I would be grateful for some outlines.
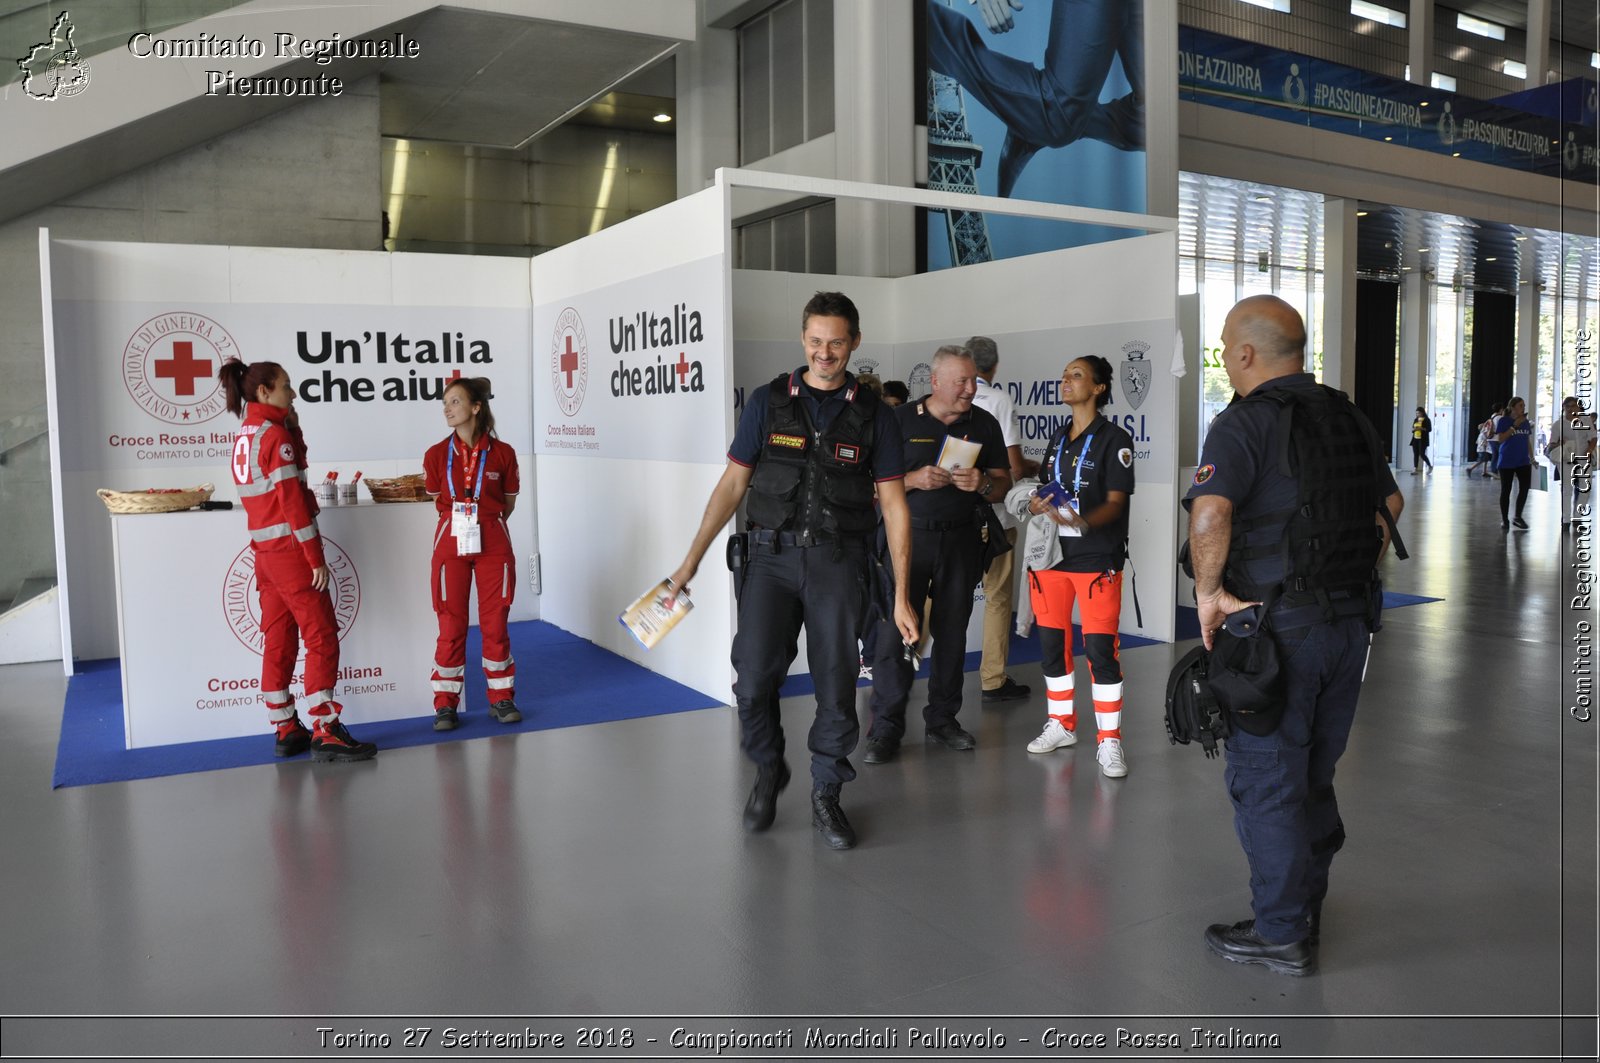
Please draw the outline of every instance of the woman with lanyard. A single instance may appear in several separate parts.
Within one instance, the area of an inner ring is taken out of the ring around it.
[[[464,675],[469,593],[476,581],[482,656],[491,713],[498,722],[509,725],[523,719],[514,702],[515,665],[508,636],[508,617],[516,582],[514,555],[505,521],[512,512],[519,489],[518,463],[513,449],[494,435],[494,419],[489,406],[490,383],[485,377],[451,382],[443,397],[444,416],[452,434],[428,450],[424,459],[426,490],[435,500],[439,515],[431,564],[431,593],[439,630],[432,678],[436,731],[453,730],[457,725]]]
[[[1029,572],[1030,596],[1039,629],[1049,717],[1042,733],[1027,746],[1030,753],[1044,753],[1076,744],[1074,703],[1075,679],[1070,647],[1073,606],[1077,604],[1092,676],[1092,697],[1097,727],[1097,759],[1105,776],[1117,779],[1128,774],[1119,732],[1123,685],[1118,652],[1122,577],[1128,528],[1129,499],[1134,489],[1133,440],[1125,430],[1098,413],[1110,400],[1111,364],[1101,356],[1088,355],[1068,363],[1061,380],[1061,401],[1071,409],[1070,420],[1052,434],[1041,464],[1041,478],[1053,477],[1029,498],[1028,511],[1056,524],[1062,558],[1050,569]]]
[[[316,761],[362,761],[375,756],[376,745],[357,741],[340,721],[341,705],[333,699],[339,664],[339,637],[329,590],[330,576],[315,518],[320,509],[306,483],[307,451],[293,404],[296,394],[285,371],[275,362],[244,363],[235,359],[223,362],[218,374],[228,411],[244,419],[233,448],[231,463],[235,486],[244,508],[251,539],[263,637],[261,693],[276,733],[275,756],[289,758],[310,749]],[[313,729],[308,731],[298,717],[290,686],[301,640],[306,648],[303,688]]]

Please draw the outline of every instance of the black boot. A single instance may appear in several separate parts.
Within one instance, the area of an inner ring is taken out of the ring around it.
[[[785,762],[779,759],[775,764],[758,766],[757,777],[744,811],[743,822],[745,829],[752,832],[762,832],[771,827],[775,818],[777,796],[785,787],[790,779],[790,772]]]
[[[839,792],[837,787],[819,787],[812,791],[813,826],[831,849],[845,850],[855,847],[856,835],[839,804]]]
[[[1304,976],[1315,972],[1315,955],[1305,940],[1288,943],[1273,943],[1262,939],[1255,929],[1253,918],[1230,925],[1216,924],[1209,927],[1204,935],[1207,946],[1214,954],[1233,962],[1264,965],[1276,973],[1294,976]]]

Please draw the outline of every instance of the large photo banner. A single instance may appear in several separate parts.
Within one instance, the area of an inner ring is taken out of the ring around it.
[[[927,23],[926,45],[929,188],[1138,213],[1146,212],[1144,0],[1034,0],[1020,5],[924,0]],[[937,270],[1118,238],[1122,231],[1026,218],[931,210],[927,214],[928,269]]]
[[[295,386],[314,481],[336,472],[340,481],[422,472],[422,453],[448,434],[439,402],[450,380],[469,375],[491,378],[498,434],[519,452],[528,500],[533,492],[531,340],[526,262],[367,252],[54,241],[50,243],[53,403],[51,421],[61,457],[58,464],[72,656],[89,659],[118,655],[109,518],[95,491],[215,485],[215,500],[236,501],[229,464],[238,420],[226,412],[216,373],[224,359],[278,362]],[[534,506],[516,510],[509,525],[518,556],[531,558],[537,543]],[[538,615],[535,595],[522,592],[512,607],[514,620]]]

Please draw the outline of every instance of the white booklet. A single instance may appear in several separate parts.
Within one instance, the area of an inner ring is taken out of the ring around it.
[[[686,592],[674,593],[668,581],[664,579],[635,600],[619,617],[619,621],[646,650],[652,648],[694,607]]]
[[[953,471],[959,469],[975,467],[981,452],[981,444],[947,435],[936,463],[941,468]]]

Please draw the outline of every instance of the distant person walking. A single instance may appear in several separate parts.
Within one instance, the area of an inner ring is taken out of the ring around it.
[[[1434,470],[1427,454],[1433,428],[1431,420],[1426,413],[1423,407],[1419,406],[1416,410],[1412,426],[1411,446],[1413,453],[1413,466],[1412,475],[1421,474],[1424,464],[1429,472]]]
[[[1524,399],[1516,396],[1509,401],[1506,414],[1496,421],[1496,436],[1500,445],[1497,461],[1501,479],[1500,492],[1500,508],[1503,530],[1511,529],[1528,530],[1529,526],[1523,517],[1528,493],[1531,487],[1532,455],[1532,424],[1526,415]],[[1514,518],[1508,519],[1510,511],[1509,505],[1513,482],[1519,485]]]
[[[1478,468],[1482,467],[1484,477],[1489,478],[1490,474],[1489,470],[1493,456],[1490,446],[1495,418],[1492,413],[1487,419],[1478,426],[1478,433],[1475,447],[1476,453],[1476,460],[1465,469],[1466,473],[1470,478]]]

